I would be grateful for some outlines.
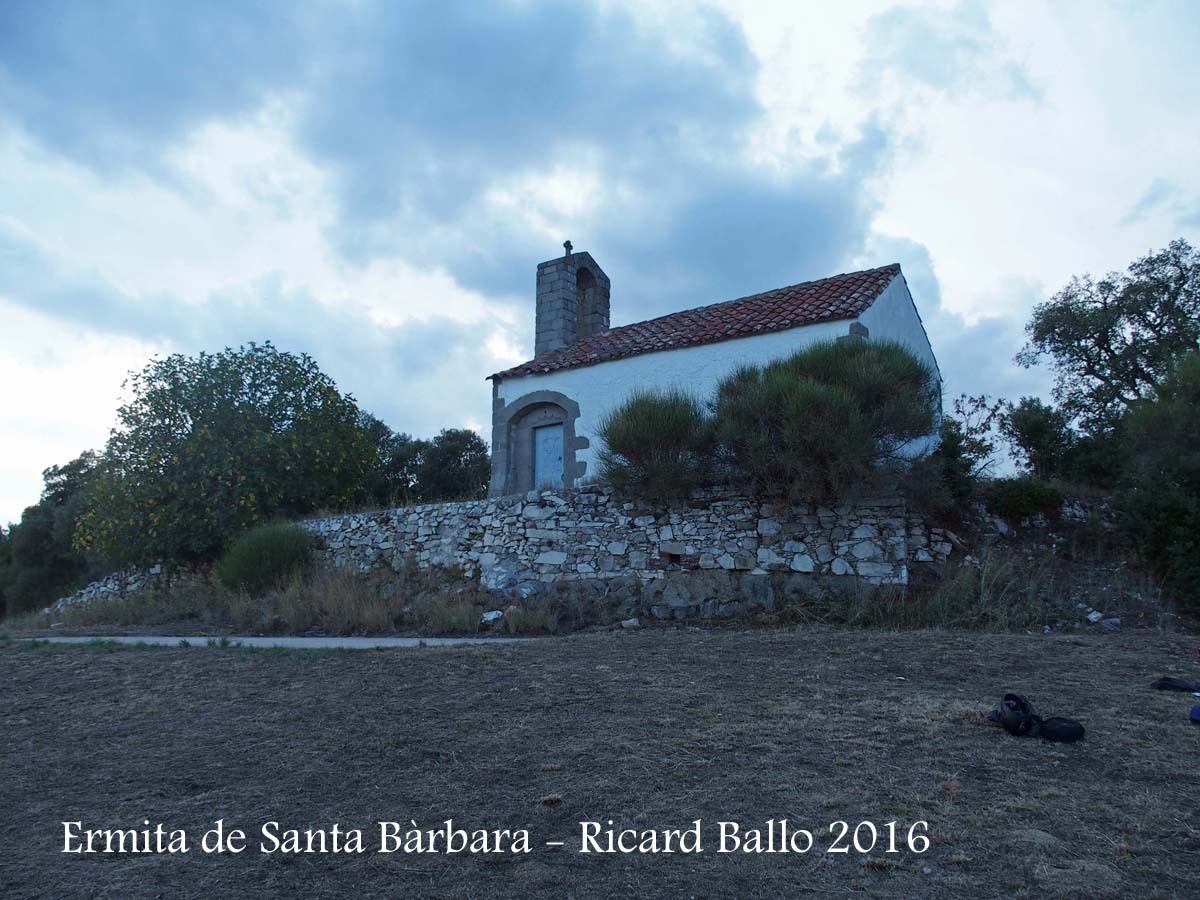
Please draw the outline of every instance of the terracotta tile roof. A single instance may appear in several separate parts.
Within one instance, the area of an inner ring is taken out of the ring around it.
[[[782,330],[823,321],[855,318],[867,309],[900,271],[899,263],[883,267],[840,275],[780,288],[741,298],[669,314],[655,319],[613,328],[491,376],[496,380],[585,366],[646,353],[719,342],[730,339]]]

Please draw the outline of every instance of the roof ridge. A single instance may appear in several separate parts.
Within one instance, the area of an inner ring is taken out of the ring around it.
[[[872,303],[901,270],[900,263],[891,263],[883,266],[837,274],[775,288],[744,296],[668,313],[653,318],[614,327],[492,375],[491,379],[530,374],[542,374],[562,369],[579,367],[655,351],[707,344],[734,338],[788,329],[818,322],[856,317]],[[674,336],[667,340],[660,339],[651,346],[641,346],[653,338],[653,333],[669,320],[703,329],[721,308],[733,308],[756,301],[787,304],[788,295],[797,293],[805,295],[792,301],[795,310],[780,310],[781,315],[765,323],[753,324],[737,320],[700,334]],[[815,295],[831,284],[847,280],[864,283],[840,296],[821,298]],[[619,346],[627,334],[634,337],[633,346]],[[614,345],[607,354],[586,351],[603,349],[607,345]],[[871,289],[867,297],[856,296],[863,287]],[[887,281],[873,282],[871,277],[889,275]],[[821,302],[817,309],[805,308],[815,301]],[[645,332],[644,340],[636,340],[640,332]]]
[[[717,307],[735,304],[760,298],[766,295],[816,285],[843,278],[880,272],[889,269],[899,270],[900,263],[892,263],[884,266],[844,273],[778,287],[732,299],[714,302],[668,313],[648,319],[612,327],[569,346],[578,346],[603,335],[629,328],[650,324],[661,320],[712,309]]]

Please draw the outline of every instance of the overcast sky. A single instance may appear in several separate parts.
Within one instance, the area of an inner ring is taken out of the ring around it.
[[[716,3],[369,2],[305,3],[4,0],[0,19],[0,523],[39,497],[41,470],[104,444],[127,372],[158,356],[270,339],[282,349],[310,352],[339,385],[394,428],[425,436],[459,425],[486,431],[491,395],[485,376],[531,355],[535,263],[560,254],[564,238],[592,254],[611,277],[613,324],[858,268],[901,262],[942,366],[947,393],[1045,394],[1047,378],[1012,365],[1030,308],[1076,274],[1112,270],[1180,235],[1195,242],[1200,231],[1199,17],[1195,3]]]

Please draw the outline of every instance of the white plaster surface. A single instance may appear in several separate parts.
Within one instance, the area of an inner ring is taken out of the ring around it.
[[[580,411],[575,433],[590,439],[590,447],[577,452],[577,461],[586,462],[585,478],[596,475],[596,457],[600,442],[595,433],[602,418],[637,389],[683,388],[705,403],[713,398],[719,381],[743,364],[759,364],[786,356],[817,341],[834,339],[846,335],[853,320],[845,319],[703,345],[649,353],[578,368],[504,379],[497,386],[497,396],[507,404],[529,393],[542,390],[561,392],[579,403]],[[858,320],[869,329],[871,339],[894,339],[906,345],[937,371],[937,362],[902,274],[897,276]]]

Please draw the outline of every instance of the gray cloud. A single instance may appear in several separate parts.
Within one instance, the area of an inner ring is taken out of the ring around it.
[[[294,83],[302,75],[303,55],[298,52],[312,32],[312,17],[288,12],[290,6],[265,0],[221,0],[164,4],[134,0],[93,3],[83,0],[11,0],[0,5],[0,107],[48,146],[90,166],[103,169],[153,165],[155,150],[208,118],[235,115],[255,108],[270,91]]]
[[[1155,178],[1146,190],[1117,221],[1118,226],[1129,226],[1143,223],[1150,217],[1156,215],[1164,215],[1171,220],[1174,226],[1180,228],[1200,228],[1200,202],[1193,198],[1188,198],[1178,184],[1163,178]]]
[[[665,34],[645,31],[624,12],[576,3],[488,4],[440,3],[368,5],[346,16],[336,44],[322,57],[320,77],[312,81],[302,135],[315,156],[337,169],[343,182],[342,201],[347,220],[369,219],[413,207],[435,219],[452,218],[490,182],[503,174],[566,158],[583,145],[625,154],[655,144],[677,144],[699,128],[699,139],[712,140],[716,130],[744,125],[757,111],[752,82],[757,65],[737,27],[712,13],[702,16],[694,37],[704,56],[682,55],[668,47]]]
[[[794,165],[778,170],[746,162],[745,149],[763,114],[755,94],[756,61],[739,27],[718,12],[701,12],[656,31],[615,7],[570,3],[366,2],[348,5],[76,3],[15,1],[0,9],[0,99],[8,117],[54,151],[99,170],[129,167],[166,179],[156,168],[165,150],[202,122],[251,114],[275,94],[294,100],[296,145],[332,179],[339,214],[327,237],[351,265],[386,257],[449,271],[459,283],[499,302],[520,301],[525,312],[512,339],[531,350],[534,264],[560,251],[518,213],[499,221],[486,193],[510,177],[577,169],[596,174],[600,187],[587,209],[559,223],[578,248],[590,250],[613,279],[613,319],[620,323],[841,271],[861,257],[869,266],[893,261],[891,249],[866,244],[875,203],[872,187],[890,159],[889,131],[872,121],[855,137],[825,133],[817,148],[794,148]],[[479,331],[439,317],[393,329],[379,327],[361,309],[332,307],[305,293],[285,292],[274,278],[206,297],[130,296],[108,285],[100,273],[67,272],[18,235],[0,233],[0,289],[16,301],[94,329],[165,341],[188,351],[269,338],[282,348],[307,351],[368,407],[397,427],[424,432],[488,413]],[[960,63],[975,38],[969,30],[952,51]],[[957,323],[939,312],[947,341],[954,344]],[[892,23],[907,44],[919,24]]]
[[[421,266],[445,266],[461,284],[494,297],[528,297],[533,264],[557,251],[523,220],[496,222],[482,210],[484,193],[511,175],[597,165],[602,189],[593,207],[562,227],[581,249],[589,248],[613,275],[615,309],[655,313],[837,270],[860,248],[871,208],[864,181],[887,151],[885,133],[875,125],[846,152],[847,168],[835,175],[816,163],[773,178],[740,161],[744,143],[763,115],[753,89],[758,66],[739,27],[718,12],[700,11],[661,30],[650,29],[616,7],[571,3],[366,2],[353,5],[192,5],[37,3],[21,0],[5,6],[0,26],[0,94],[13,118],[47,145],[89,166],[134,165],[153,170],[155,153],[205,119],[247,113],[276,91],[298,98],[297,141],[334,178],[340,217],[328,237],[348,261],[396,257]]]
[[[191,353],[269,339],[282,350],[310,353],[343,390],[354,394],[361,404],[397,428],[427,435],[472,418],[485,422],[488,414],[487,365],[479,353],[479,327],[438,316],[391,326],[380,325],[359,306],[329,306],[304,291],[285,291],[274,275],[238,289],[218,292],[198,304],[185,303],[173,295],[132,296],[109,284],[99,273],[71,271],[25,238],[0,223],[0,293],[46,315],[96,331],[135,337],[151,342],[169,342],[172,348]]]
[[[940,91],[955,93],[969,87],[978,87],[988,79],[1006,95],[1013,98],[1041,100],[1042,92],[1021,64],[1011,59],[997,61],[997,39],[985,4],[976,0],[964,0],[951,11],[896,6],[873,17],[867,27],[867,52],[862,76],[865,84],[876,85],[882,73],[890,69],[902,74],[906,79]]]
[[[966,318],[945,306],[931,256],[926,246],[911,239],[875,236],[870,240],[869,253],[900,261],[905,278],[914,297],[941,368],[947,405],[960,394],[978,395],[982,394],[1014,400],[1022,396],[1039,396],[1050,401],[1051,378],[1045,369],[1025,369],[1014,363],[1014,356],[1025,342],[1024,323],[1010,315],[984,316],[969,324]],[[1029,308],[1043,298],[1035,284],[1010,279],[999,288],[1004,292],[1005,307]],[[1021,298],[1015,303],[1011,302],[1014,296]]]
[[[662,228],[639,228],[618,214],[604,221],[598,231],[598,245],[616,261],[612,272],[614,314],[628,321],[678,308],[719,301],[830,274],[845,267],[862,246],[875,206],[866,186],[877,172],[885,150],[883,133],[870,127],[862,139],[847,150],[845,166],[835,174],[816,164],[781,178],[747,169],[721,168],[705,164],[688,166],[672,173],[675,184],[668,183],[665,222]],[[605,255],[597,256],[603,267]]]

